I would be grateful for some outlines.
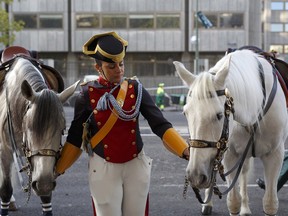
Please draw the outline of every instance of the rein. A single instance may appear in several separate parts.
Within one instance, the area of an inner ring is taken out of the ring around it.
[[[261,64],[257,59],[258,63],[263,93],[263,97],[262,106],[263,114],[258,116],[258,121],[251,126],[252,130],[251,135],[248,142],[242,155],[233,167],[228,171],[224,174],[224,168],[222,162],[224,154],[228,148],[229,126],[229,118],[230,114],[235,112],[233,99],[230,95],[228,89],[217,91],[216,90],[217,96],[221,96],[226,95],[226,100],[224,106],[224,113],[225,117],[222,130],[221,136],[218,142],[204,141],[206,140],[189,139],[188,141],[189,147],[198,148],[217,148],[217,153],[213,163],[213,169],[211,177],[211,185],[209,188],[209,194],[206,200],[204,202],[200,194],[200,189],[191,186],[198,200],[202,204],[206,204],[211,201],[213,191],[215,195],[219,195],[220,200],[224,194],[225,195],[234,187],[242,169],[245,160],[248,152],[252,144],[252,156],[255,157],[255,134],[258,127],[258,123],[268,111],[274,99],[277,89],[277,82],[275,70],[275,67],[273,67],[273,85],[265,107],[266,96],[264,75],[264,71]],[[224,182],[226,180],[226,176],[232,173],[232,172],[237,169],[236,174],[232,182],[228,188],[223,192],[220,191],[216,183],[216,177],[217,171]],[[185,180],[183,194],[185,200],[189,183],[187,176],[185,176]]]

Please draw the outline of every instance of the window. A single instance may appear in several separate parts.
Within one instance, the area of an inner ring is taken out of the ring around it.
[[[102,18],[102,27],[105,28],[126,28],[127,26],[127,21],[126,15],[103,15]]]
[[[168,15],[157,15],[156,18],[156,27],[159,28],[180,28],[180,15],[170,15],[166,14]]]
[[[288,45],[284,45],[284,53],[288,53]]]
[[[32,15],[34,14],[15,14],[14,16],[14,20],[16,21],[20,21],[20,20],[24,22],[25,23],[24,26],[25,29],[36,29],[37,27],[37,16],[36,14]]]
[[[284,2],[271,2],[271,10],[284,10]]]
[[[63,20],[62,22],[63,18],[62,15],[58,15],[52,14],[54,15],[39,15],[39,28],[62,28],[63,26]]]
[[[283,45],[270,45],[270,51],[272,51],[272,50],[277,52],[278,53],[283,53]]]
[[[288,10],[288,3],[286,1],[285,6],[285,10]]]
[[[284,25],[279,23],[272,23],[271,26],[271,30],[270,28],[271,32],[283,32],[284,30]]]
[[[288,23],[284,24],[285,30],[283,31],[288,32],[288,24],[286,24]]]
[[[242,28],[243,26],[244,21],[243,14],[238,14],[226,13],[222,13],[224,14],[220,14],[220,28]]]
[[[77,15],[76,16],[76,27],[79,28],[99,28],[99,16],[94,14],[79,14]]]
[[[153,15],[130,15],[129,18],[130,28],[153,28],[154,26],[154,19]]]

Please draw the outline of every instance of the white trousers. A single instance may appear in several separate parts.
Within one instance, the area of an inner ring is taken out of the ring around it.
[[[94,153],[93,157],[90,157],[89,162],[89,182],[90,190],[96,210],[96,216],[144,216],[147,198],[149,190],[152,163],[152,159],[145,155],[144,150],[134,159],[122,164],[108,162]]]

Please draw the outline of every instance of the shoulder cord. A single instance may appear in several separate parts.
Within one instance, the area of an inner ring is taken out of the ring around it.
[[[136,80],[138,84],[138,91],[135,106],[136,107],[128,111],[123,110],[115,98],[112,94],[115,90],[116,89],[120,86],[124,79],[122,79],[120,83],[115,86],[109,93],[106,92],[99,100],[96,107],[97,110],[107,110],[108,107],[115,115],[117,115],[121,120],[128,121],[129,121],[138,116],[142,99],[142,85],[136,78]],[[117,112],[116,114],[113,110],[113,107]],[[134,112],[132,113],[131,112],[134,110]],[[128,114],[129,113],[130,113],[132,114]]]

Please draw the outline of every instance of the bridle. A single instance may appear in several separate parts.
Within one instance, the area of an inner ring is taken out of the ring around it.
[[[207,201],[203,202],[198,188],[192,187],[192,188],[196,195],[199,201],[203,204],[207,203],[211,200],[212,194],[211,186],[215,194],[220,195],[219,190],[216,184],[216,173],[218,172],[223,180],[225,180],[224,168],[222,162],[224,154],[228,148],[227,143],[228,145],[229,131],[229,119],[231,112],[233,115],[235,111],[234,106],[233,98],[230,94],[227,88],[224,90],[220,90],[216,91],[217,96],[225,96],[226,98],[224,105],[224,120],[223,124],[222,131],[220,138],[217,142],[208,141],[196,139],[191,139],[189,138],[188,142],[189,148],[217,148],[217,153],[214,159],[213,164],[213,171],[211,177],[211,182],[214,184],[211,184],[210,191]],[[184,199],[186,196],[189,181],[186,175],[185,180],[185,184],[183,193]]]

